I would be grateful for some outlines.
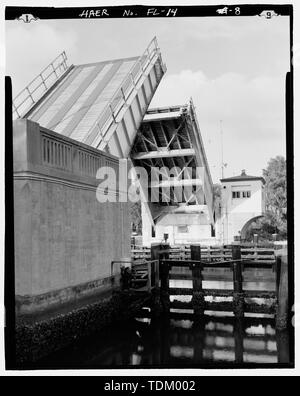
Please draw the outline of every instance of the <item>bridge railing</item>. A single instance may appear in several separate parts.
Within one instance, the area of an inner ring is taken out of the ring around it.
[[[152,260],[132,263],[131,261],[125,260],[116,260],[111,263],[111,274],[114,285],[117,280],[122,290],[130,290],[138,292],[145,292],[149,293],[155,288],[159,288],[159,279],[160,275],[159,266],[159,260]]]
[[[136,89],[141,77],[145,75],[145,72],[149,66],[153,67],[155,65],[161,69],[161,74],[165,73],[166,68],[162,60],[156,37],[154,37],[142,55],[137,60],[130,70],[122,85],[115,93],[96,122],[93,128],[97,128],[102,132],[104,145],[106,141],[106,134],[111,126],[115,121],[124,105],[126,105],[128,99],[134,90]],[[157,67],[155,67],[155,72],[157,72]],[[104,148],[101,145],[100,148]]]
[[[69,68],[67,64],[67,57],[65,51],[63,51],[46,67],[42,70],[40,74],[33,79],[19,94],[17,94],[13,100],[13,114],[14,118],[23,116],[26,111],[39,100],[42,96],[66,71]]]
[[[74,178],[78,181],[83,181],[88,179],[93,184],[97,185],[96,175],[99,168],[104,167],[109,167],[114,169],[117,176],[119,169],[119,163],[117,158],[111,155],[93,148],[69,138],[42,127],[37,123],[24,119],[19,119],[14,121],[14,172],[27,171],[31,171],[35,173],[51,174],[53,176],[59,176],[63,174],[65,179]]]

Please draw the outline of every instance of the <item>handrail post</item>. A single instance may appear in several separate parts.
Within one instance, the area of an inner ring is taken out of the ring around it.
[[[126,102],[126,98],[123,87],[121,87],[121,91],[124,102],[125,104]]]
[[[41,79],[46,91],[48,90],[46,89],[48,89],[44,79],[41,73],[40,74]]]
[[[233,263],[233,290],[234,288],[233,297],[233,310],[236,317],[244,317],[244,299],[243,286],[242,265],[241,261],[241,246],[233,243],[232,248],[232,260],[238,260]]]
[[[56,70],[56,69],[53,64],[53,61],[51,64],[54,74],[55,72],[56,77],[58,77]]]
[[[27,85],[26,89],[28,93],[30,98],[31,98],[33,105],[35,102],[33,98],[31,91],[30,91],[28,86]]]
[[[111,110],[111,115],[113,118],[114,122],[116,122],[114,111],[112,107],[111,102],[109,105],[110,112]]]
[[[17,116],[20,117],[20,115],[18,111],[18,109],[14,103],[12,103],[14,110],[15,113],[16,111]]]
[[[191,266],[192,271],[193,285],[193,289],[192,304],[195,316],[198,317],[204,314],[205,302],[205,296],[203,291],[202,282],[202,272],[203,268],[202,264],[193,263]],[[191,245],[191,260],[201,261],[201,245]]]

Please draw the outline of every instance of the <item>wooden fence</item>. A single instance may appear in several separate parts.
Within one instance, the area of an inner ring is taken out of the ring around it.
[[[232,311],[236,317],[243,317],[244,313],[267,314],[275,314],[277,327],[285,328],[287,324],[287,304],[288,299],[287,284],[287,263],[285,258],[283,265],[280,258],[275,256],[275,246],[258,244],[245,244],[215,247],[203,247],[199,245],[184,246],[171,248],[166,244],[157,244],[152,246],[151,251],[145,247],[139,251],[140,257],[132,261],[133,274],[139,268],[148,271],[147,281],[140,290],[160,289],[160,303],[165,313],[175,310],[191,310],[197,315],[203,316],[205,311]],[[192,282],[190,286],[185,283],[181,285],[174,285],[174,281],[188,281]],[[177,296],[192,296],[187,301],[178,300]],[[223,288],[222,282],[233,283],[231,288]],[[215,281],[217,286],[209,286],[205,281]],[[155,263],[155,268],[151,268],[150,263],[146,265],[148,259]],[[136,287],[142,286],[142,281],[138,280]],[[263,299],[259,302],[255,299]],[[154,282],[149,281],[152,277]],[[223,299],[218,301],[214,298]],[[153,269],[155,274],[151,275]]]
[[[275,247],[273,243],[267,244],[241,243],[241,258],[250,259],[262,264],[273,264],[275,261]],[[223,246],[201,246],[201,259],[210,262],[232,260],[232,250],[230,245],[225,245]],[[182,245],[170,247],[169,254],[169,258],[173,260],[191,260],[191,249],[189,245]],[[150,260],[151,256],[151,250],[149,247],[137,246],[132,246],[131,257],[133,262],[144,260]]]

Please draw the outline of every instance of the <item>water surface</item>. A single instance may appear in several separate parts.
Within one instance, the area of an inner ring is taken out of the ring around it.
[[[162,319],[136,318],[116,326],[111,326],[86,339],[75,342],[70,346],[39,361],[35,364],[42,368],[99,368],[134,367],[201,367],[234,364],[254,363],[259,364],[274,364],[288,362],[288,335],[285,333],[278,336],[275,331],[273,319],[263,318],[247,318],[239,320],[229,316],[225,317],[220,314],[206,315],[199,324],[192,319],[180,319],[173,317]]]
[[[279,363],[289,363],[289,339],[288,332],[276,333],[274,317],[267,315],[246,314],[244,319],[236,319],[232,312],[213,312],[205,311],[204,317],[200,320],[195,321],[192,310],[171,309],[171,316],[158,319],[151,316],[149,309],[145,309],[143,314],[126,322],[110,326],[86,339],[74,341],[72,345],[37,362],[34,366],[42,368],[102,368],[143,367],[147,368],[156,367],[228,367],[232,365],[240,366],[254,364],[275,365]],[[204,288],[232,289],[232,282],[220,282],[210,281],[202,283]],[[244,289],[271,290],[275,286],[261,283],[254,284],[244,284]],[[179,287],[192,288],[192,282],[187,280],[170,280],[170,287]],[[189,301],[192,296],[171,296],[171,300],[175,298],[184,301]]]

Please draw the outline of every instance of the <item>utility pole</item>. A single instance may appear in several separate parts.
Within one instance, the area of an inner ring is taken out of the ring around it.
[[[221,176],[223,180],[224,177],[224,167],[223,150],[223,135],[222,120],[220,120],[220,129],[221,145]]]
[[[222,229],[222,242],[225,243],[225,228],[227,232],[226,236],[226,240],[228,237],[228,219],[227,206],[227,202],[224,203],[222,198],[221,200],[221,209]],[[221,177],[223,180],[224,176],[224,168],[228,165],[224,163],[223,142],[223,131],[222,120],[220,120],[220,133],[221,153]],[[223,190],[221,193],[221,198],[223,194]],[[226,222],[226,226],[225,227],[225,222]]]

